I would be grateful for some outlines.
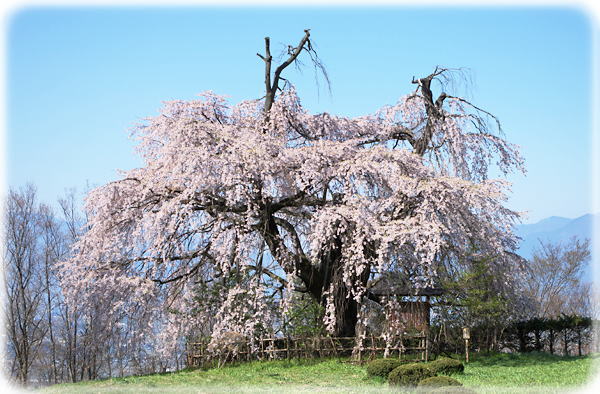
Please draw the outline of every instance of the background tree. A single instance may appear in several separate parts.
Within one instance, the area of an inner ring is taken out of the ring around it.
[[[590,352],[592,342],[591,319],[593,315],[591,284],[585,281],[583,276],[590,257],[589,240],[580,241],[576,237],[571,240],[554,244],[541,242],[532,259],[527,261],[523,274],[516,283],[516,290],[522,294],[524,303],[517,307],[521,312],[518,321],[504,326],[509,330],[504,342],[507,347],[517,349],[522,352],[529,351],[548,351],[553,354],[558,350],[564,355],[569,355],[577,344],[577,353]]]
[[[8,373],[22,384],[39,385],[148,372],[163,371],[166,361],[174,367],[183,365],[172,358],[181,357],[181,352],[165,357],[157,353],[148,342],[133,334],[138,328],[136,320],[129,317],[134,314],[107,317],[105,308],[80,309],[77,303],[67,304],[57,274],[57,263],[69,257],[69,246],[84,230],[85,219],[79,214],[74,193],[69,193],[59,201],[57,213],[47,204],[38,201],[36,189],[32,184],[23,188],[9,190],[6,206],[6,214],[3,226],[6,242],[5,254],[3,258],[5,276],[3,284],[6,296],[4,300],[5,325],[7,336],[6,356]]]
[[[6,293],[6,329],[8,340],[8,350],[12,362],[11,371],[21,383],[28,383],[31,366],[39,355],[39,350],[48,327],[45,323],[44,297],[47,289],[47,282],[44,277],[45,267],[39,254],[40,220],[35,188],[30,185],[20,191],[10,191],[7,199],[5,224],[6,254],[4,258],[4,266]]]
[[[68,298],[84,309],[102,306],[111,320],[123,315],[135,316],[140,337],[156,330],[171,338],[186,338],[210,316],[216,319],[211,333],[214,340],[233,330],[251,339],[270,330],[289,304],[285,300],[296,291],[306,293],[323,306],[325,327],[335,335],[354,336],[358,310],[365,297],[377,300],[367,289],[368,279],[390,270],[406,270],[418,287],[427,284],[440,268],[460,265],[465,254],[474,247],[493,257],[492,264],[511,265],[516,241],[510,229],[519,215],[503,206],[508,183],[487,178],[489,165],[495,163],[504,174],[523,167],[517,148],[504,140],[499,124],[493,116],[462,98],[441,93],[434,99],[435,86],[443,87],[458,71],[438,67],[430,76],[411,80],[417,87],[412,93],[370,115],[350,119],[326,113],[311,115],[303,108],[293,86],[280,87],[283,71],[303,53],[314,56],[308,29],[297,46],[288,48],[289,57],[271,73],[272,63],[268,38],[265,42],[265,98],[231,106],[221,97],[207,92],[202,100],[168,102],[158,116],[150,118],[136,130],[144,166],[125,173],[122,179],[93,190],[87,198],[88,229],[76,243],[74,256],[62,265],[62,278]],[[216,306],[201,311],[194,300],[200,287],[218,283],[226,284]],[[274,303],[279,317],[272,314]]]
[[[570,241],[558,243],[547,243],[541,242],[539,249],[535,251],[533,257],[528,263],[523,283],[525,295],[530,299],[534,309],[533,313],[535,317],[557,317],[563,314],[577,314],[590,317],[591,284],[582,280],[582,274],[590,258],[590,243],[587,239],[582,241],[574,237]]]
[[[516,302],[513,286],[508,286],[499,279],[504,278],[506,274],[499,274],[492,269],[494,265],[490,262],[490,258],[474,255],[469,259],[469,263],[462,272],[450,275],[441,283],[444,290],[441,306],[436,309],[435,325],[440,329],[440,334],[445,331],[444,339],[452,343],[457,341],[458,345],[463,345],[462,336],[462,328],[468,326],[471,330],[471,342],[474,347],[484,349],[488,351],[497,350],[500,337],[505,328],[515,316],[512,313],[510,304]],[[452,330],[454,335],[448,335],[447,330]],[[437,335],[438,340],[442,340],[441,335]]]

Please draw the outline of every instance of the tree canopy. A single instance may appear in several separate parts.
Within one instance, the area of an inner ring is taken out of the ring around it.
[[[366,296],[376,300],[367,287],[368,279],[391,270],[406,271],[417,286],[427,284],[439,270],[461,264],[461,257],[475,248],[498,264],[512,264],[516,240],[510,229],[520,215],[504,206],[509,186],[508,181],[488,178],[490,165],[496,165],[503,174],[524,169],[517,147],[505,141],[498,119],[465,99],[442,92],[434,99],[433,84],[442,86],[459,71],[439,67],[425,77],[412,80],[415,90],[372,114],[352,118],[326,113],[312,114],[304,108],[292,84],[281,88],[267,78],[267,97],[233,105],[217,94],[205,92],[199,100],[166,102],[158,115],[147,119],[135,129],[143,167],[124,172],[122,178],[93,190],[87,198],[88,229],[76,244],[73,257],[62,265],[62,277],[71,298],[79,304],[106,308],[114,318],[136,318],[140,333],[157,332],[165,342],[173,342],[211,321],[208,331],[215,339],[227,332],[237,332],[251,338],[285,320],[288,301],[294,291],[307,293],[324,306],[324,323],[331,333],[353,336],[359,305]],[[303,53],[312,53],[308,30],[297,47],[290,47],[288,65]],[[266,77],[271,76],[269,44],[266,39]]]

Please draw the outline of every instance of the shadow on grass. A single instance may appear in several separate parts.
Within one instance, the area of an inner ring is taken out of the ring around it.
[[[349,357],[334,357],[312,358],[308,358],[306,359],[300,358],[269,360],[259,360],[241,361],[229,362],[219,368],[216,361],[207,365],[200,367],[188,367],[181,370],[179,372],[189,373],[216,370],[243,369],[251,369],[255,371],[268,371],[274,369],[279,369],[277,370],[299,367],[307,367],[319,365],[319,364],[335,362],[340,364],[345,363],[352,363]],[[168,371],[165,375],[171,374]]]

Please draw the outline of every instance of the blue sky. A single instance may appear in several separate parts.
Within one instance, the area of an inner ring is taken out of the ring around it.
[[[304,28],[311,28],[312,37],[331,79],[332,93],[316,88],[313,70],[308,67],[300,73],[290,69],[286,75],[297,87],[306,107],[315,113],[324,111],[352,116],[369,113],[414,89],[411,78],[429,74],[436,65],[469,68],[474,82],[470,88],[457,91],[499,117],[510,141],[521,145],[529,174],[509,177],[514,183],[509,207],[529,213],[528,223],[550,216],[576,217],[592,211],[591,184],[591,82],[591,23],[585,13],[570,8],[480,8],[348,7],[332,8],[201,8],[23,8],[11,16],[7,36],[7,163],[6,167],[8,186],[17,187],[31,181],[38,186],[41,200],[54,201],[69,188],[85,189],[118,178],[116,170],[140,166],[129,137],[129,129],[145,117],[155,115],[163,100],[192,99],[205,89],[230,96],[233,102],[263,96],[263,63],[255,54],[263,51],[265,36],[270,36],[275,52],[299,41]]]

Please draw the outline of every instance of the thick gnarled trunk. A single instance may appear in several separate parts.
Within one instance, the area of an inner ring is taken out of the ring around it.
[[[356,330],[356,325],[358,321],[359,304],[350,293],[350,290],[344,281],[342,257],[341,251],[342,247],[341,241],[338,238],[333,244],[332,248],[322,255],[319,270],[323,279],[319,291],[311,294],[325,306],[327,299],[324,293],[331,290],[335,307],[335,318],[336,318],[334,335],[341,337],[351,337],[355,336]],[[356,279],[358,287],[366,286],[369,276],[370,270],[366,269],[360,277]]]
[[[340,238],[335,239],[329,247],[322,250],[318,264],[311,264],[307,257],[292,253],[285,245],[274,217],[270,216],[266,221],[264,236],[265,241],[273,255],[289,275],[294,270],[303,283],[307,292],[318,302],[325,307],[332,298],[335,308],[335,323],[334,336],[351,337],[355,336],[356,324],[358,320],[359,304],[350,294],[350,290],[344,281],[344,269],[342,259],[342,242]],[[359,282],[354,284],[366,286],[371,271],[367,268],[359,278],[354,279]]]

